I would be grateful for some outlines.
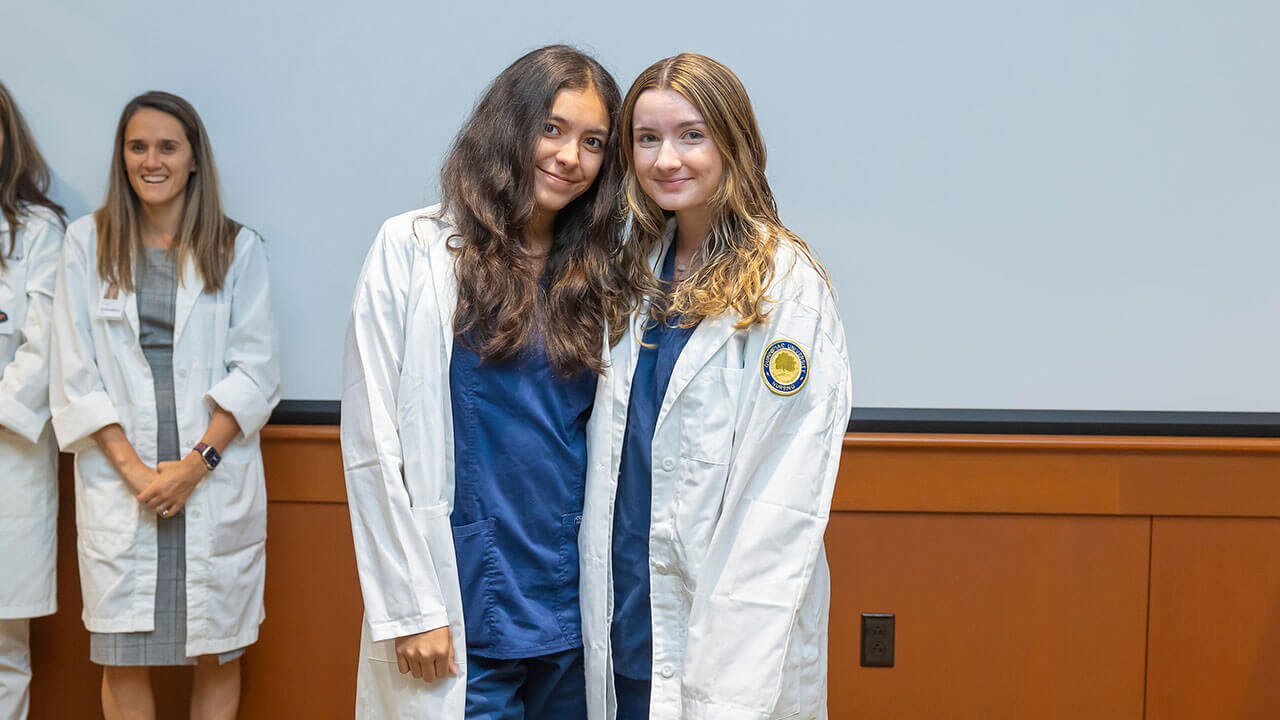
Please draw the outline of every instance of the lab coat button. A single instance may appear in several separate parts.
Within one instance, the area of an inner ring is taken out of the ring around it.
[[[185,378],[187,374],[187,370],[185,369],[179,369],[177,375],[181,378]]]
[[[674,676],[674,668],[670,665],[664,665],[661,669],[661,673],[662,677],[669,679]]]
[[[662,466],[663,470],[670,472],[670,471],[674,470],[675,465],[675,461],[671,458],[667,458],[663,460]]]

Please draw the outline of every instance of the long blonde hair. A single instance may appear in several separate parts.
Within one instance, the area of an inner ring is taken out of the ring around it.
[[[0,82],[0,131],[3,137],[3,149],[0,153],[0,211],[9,224],[9,244],[7,248],[0,247],[0,269],[6,268],[6,256],[13,254],[24,213],[32,206],[43,206],[52,212],[61,224],[65,219],[64,208],[49,198],[50,172],[34,142],[33,136],[6,87]]]
[[[139,110],[146,108],[166,113],[178,120],[192,149],[195,168],[185,188],[184,208],[177,239],[179,278],[186,262],[194,261],[208,293],[220,290],[233,258],[235,237],[241,226],[224,214],[219,191],[216,167],[207,133],[193,106],[185,100],[167,92],[151,91],[131,99],[122,112],[115,136],[107,197],[103,207],[94,213],[97,230],[97,268],[101,280],[134,291],[134,256],[141,248],[140,203],[129,181],[123,157],[124,139],[127,124]]]
[[[631,217],[631,227],[620,258],[621,272],[635,289],[652,298],[650,314],[653,322],[663,322],[677,314],[686,328],[705,318],[731,312],[737,317],[736,328],[745,329],[766,320],[765,295],[774,274],[774,254],[780,242],[791,243],[825,279],[826,273],[803,241],[779,220],[776,202],[765,176],[766,148],[746,90],[732,71],[714,59],[695,53],[685,53],[656,62],[639,75],[624,98],[619,126],[623,173],[621,203]],[[669,214],[642,190],[635,171],[633,118],[636,102],[643,92],[654,89],[675,91],[700,112],[723,159],[721,182],[709,201],[712,211],[712,230],[695,258],[698,269],[666,294],[646,261],[652,249],[662,238]]]

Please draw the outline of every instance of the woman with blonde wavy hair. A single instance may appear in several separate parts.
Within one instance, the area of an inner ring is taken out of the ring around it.
[[[256,639],[264,614],[266,498],[259,434],[279,396],[277,337],[263,239],[224,214],[209,136],[193,106],[174,94],[152,91],[134,98],[124,107],[115,134],[106,202],[101,209],[69,225],[57,279],[50,400],[54,430],[63,450],[74,454],[78,547],[85,622],[90,632],[90,660],[103,666],[102,703],[106,719],[155,717],[148,666],[195,665],[191,718],[233,718],[238,711],[241,655]]]
[[[746,90],[729,68],[705,56],[687,53],[659,61],[641,73],[625,97],[619,121],[623,203],[632,221],[617,270],[642,297],[627,332],[609,354],[610,372],[600,384],[589,446],[591,466],[581,539],[589,712],[591,718],[818,718],[826,715],[826,634],[829,581],[823,542],[844,431],[849,417],[851,384],[843,332],[828,276],[802,240],[781,223],[765,173],[765,147]]]

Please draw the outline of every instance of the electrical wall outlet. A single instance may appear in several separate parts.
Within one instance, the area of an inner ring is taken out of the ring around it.
[[[894,667],[895,614],[877,613],[862,613],[861,618],[861,666],[866,667]]]

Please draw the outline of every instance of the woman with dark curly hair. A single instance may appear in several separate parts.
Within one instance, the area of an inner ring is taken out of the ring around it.
[[[621,93],[599,62],[569,47],[550,45],[519,58],[495,79],[460,132],[442,170],[442,204],[391,218],[382,227],[357,282],[346,344],[341,436],[352,524],[365,609],[357,698],[357,716],[573,720],[586,714],[578,590],[577,531],[581,516],[586,470],[585,438],[599,374],[606,326],[617,328],[627,309],[605,289],[618,236],[614,126]]]
[[[0,83],[0,549],[0,658],[0,718],[26,718],[29,701],[28,686],[31,675],[28,635],[30,619],[56,612],[57,447],[49,423],[48,395],[50,327],[55,275],[64,232],[64,209],[48,197],[50,175],[21,114],[4,85]]]

